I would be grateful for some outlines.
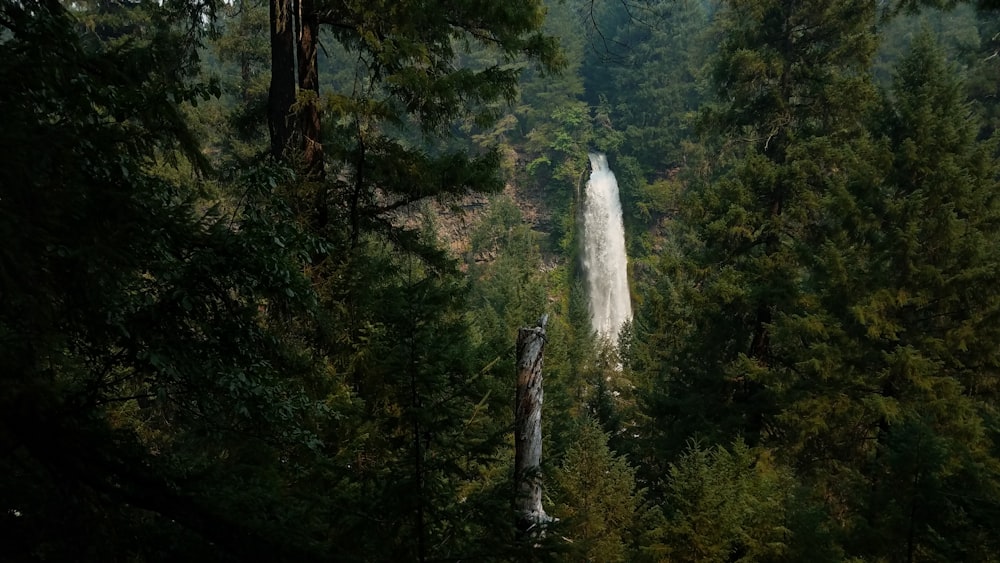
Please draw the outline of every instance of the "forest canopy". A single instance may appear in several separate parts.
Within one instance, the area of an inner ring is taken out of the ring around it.
[[[1000,4],[991,1],[731,0],[231,0],[0,0],[0,526],[4,561],[884,561],[1000,561],[1000,190],[996,134],[1000,116]],[[592,152],[605,153],[620,189],[633,316],[613,343],[591,325],[581,220]],[[542,423],[541,501],[551,518],[526,529],[516,510],[515,381],[518,330],[546,314]]]

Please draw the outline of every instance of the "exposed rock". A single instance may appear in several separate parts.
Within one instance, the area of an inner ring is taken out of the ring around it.
[[[438,237],[447,246],[454,257],[459,258],[469,253],[472,232],[488,213],[494,196],[478,192],[470,192],[465,195],[445,201],[431,200],[412,204],[395,212],[392,221],[398,226],[410,229],[420,229],[429,220],[435,225]],[[534,231],[546,234],[551,230],[551,214],[546,212],[538,194],[530,194],[508,182],[502,193],[510,198],[520,210],[523,220]],[[553,269],[559,264],[556,256],[546,256],[541,267],[545,271]],[[490,261],[492,257],[479,257],[485,261]]]

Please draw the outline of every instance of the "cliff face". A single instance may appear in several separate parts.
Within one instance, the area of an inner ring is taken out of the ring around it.
[[[412,229],[418,229],[430,220],[434,226],[440,241],[448,247],[454,257],[460,259],[467,258],[471,248],[472,233],[488,214],[495,198],[505,196],[515,203],[520,212],[522,221],[541,237],[548,236],[552,229],[552,215],[547,209],[538,190],[525,189],[508,182],[501,194],[493,195],[471,192],[459,198],[444,202],[433,200],[413,205],[398,212],[394,220],[397,225]],[[543,249],[544,262],[550,265],[559,261],[556,256],[546,254]],[[475,261],[491,261],[491,256],[476,256]]]

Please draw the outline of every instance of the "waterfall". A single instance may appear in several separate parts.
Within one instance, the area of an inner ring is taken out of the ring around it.
[[[608,165],[605,154],[589,154],[592,172],[586,188],[583,206],[583,264],[586,275],[589,304],[593,330],[601,337],[616,345],[622,324],[631,318],[632,314],[627,276],[627,262],[621,204],[617,182]]]

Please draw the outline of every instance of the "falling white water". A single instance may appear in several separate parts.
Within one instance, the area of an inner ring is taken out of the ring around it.
[[[599,336],[616,345],[623,323],[631,318],[632,314],[627,276],[627,259],[625,247],[622,211],[617,182],[608,165],[605,154],[590,153],[592,172],[587,184],[583,207],[583,230],[584,234],[583,261],[586,277],[592,326]]]

